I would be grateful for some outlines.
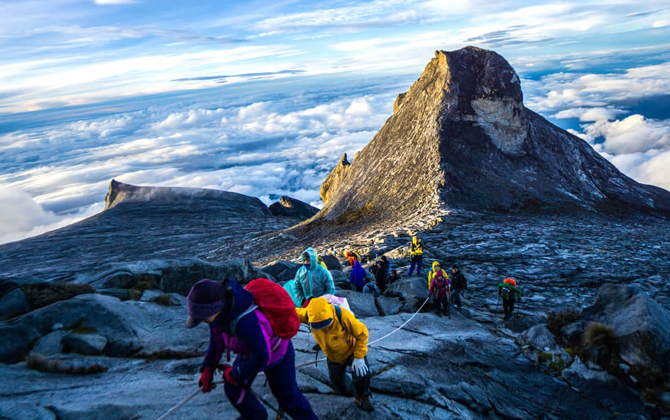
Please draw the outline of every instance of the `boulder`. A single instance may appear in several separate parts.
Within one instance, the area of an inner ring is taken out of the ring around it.
[[[423,301],[428,297],[428,291],[426,279],[419,277],[410,277],[408,278],[403,278],[395,282],[388,286],[384,294],[386,297],[398,297],[405,301],[408,301],[414,298]]]
[[[127,289],[115,288],[111,288],[107,289],[98,289],[98,293],[105,295],[110,296],[117,298],[122,301],[128,300],[129,298],[129,290]]]
[[[192,259],[171,261],[169,265],[161,270],[162,275],[161,282],[161,289],[167,293],[177,293],[186,296],[194,283],[203,279],[222,280],[228,277],[232,278],[239,282],[244,284],[253,279],[261,277],[266,277],[265,273],[255,268],[249,259],[234,258],[226,261],[226,263],[214,264],[198,259]]]
[[[581,341],[584,331],[588,325],[588,322],[582,320],[565,325],[561,329],[561,334],[567,344],[575,343],[579,343]]]
[[[366,294],[349,290],[343,290],[338,292],[338,296],[346,298],[352,311],[353,311],[357,318],[362,318],[374,316],[379,316],[379,312],[377,309],[374,296],[371,294]]]
[[[0,360],[8,359],[16,362],[22,358],[35,340],[51,332],[55,324],[61,324],[62,329],[82,329],[104,336],[108,341],[105,347],[105,354],[112,356],[126,356],[141,348],[140,340],[134,326],[140,322],[136,312],[117,299],[109,296],[94,294],[86,294],[65,301],[61,301],[29,313],[11,321],[11,325],[0,327],[0,333],[3,337],[2,344],[9,340],[16,348],[10,351],[0,345]],[[6,334],[11,334],[11,339],[5,341]]]
[[[26,295],[21,289],[17,288],[0,298],[0,318],[10,317],[18,314],[27,312],[30,310],[30,306],[27,301]]]
[[[398,313],[402,310],[403,305],[398,298],[394,298],[382,296],[380,296],[375,298],[375,299],[379,313],[383,316],[393,315]]]
[[[331,275],[332,275],[335,286],[338,287],[342,288],[347,289],[349,288],[349,284],[350,276],[345,274],[344,273],[343,271],[335,270],[330,270]]]
[[[140,301],[145,302],[154,302],[166,294],[159,290],[145,290],[142,294],[140,298]]]
[[[35,328],[26,327],[26,328],[14,325],[5,325],[0,325],[0,350],[0,363],[16,363],[20,361],[26,356],[30,350],[32,345],[41,335]]]
[[[65,353],[65,346],[62,341],[64,337],[71,333],[70,331],[60,330],[56,330],[40,338],[33,348],[31,353],[36,353],[45,356],[50,356],[56,354]]]
[[[597,297],[593,305],[584,309],[580,315],[584,320],[597,322],[610,327],[619,338],[620,354],[623,360],[632,365],[637,365],[647,368],[666,366],[670,353],[670,312],[661,306],[646,294],[635,287],[608,283],[600,287]]]
[[[72,333],[65,336],[62,341],[68,350],[75,353],[89,355],[95,355],[102,354],[108,341],[107,338],[98,334],[84,334]]]
[[[540,352],[548,352],[559,349],[553,335],[547,328],[545,324],[540,324],[534,326],[520,334],[517,338],[517,342],[522,345],[528,345]]]
[[[273,276],[275,281],[279,282],[283,282],[288,281],[294,279],[296,274],[300,267],[300,265],[288,261],[280,260],[273,264],[263,267],[262,271]]]
[[[322,259],[330,271],[331,270],[337,270],[342,271],[343,267],[341,263],[337,257],[331,254],[323,254],[325,255],[320,255]]]
[[[46,408],[36,404],[7,402],[3,402],[0,406],[0,419],[5,420],[57,420],[56,414],[52,411]]]

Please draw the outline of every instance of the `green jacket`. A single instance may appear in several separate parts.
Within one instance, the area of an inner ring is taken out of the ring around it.
[[[514,299],[518,296],[519,298],[523,295],[520,289],[508,283],[500,283],[498,286],[498,294],[504,297]]]

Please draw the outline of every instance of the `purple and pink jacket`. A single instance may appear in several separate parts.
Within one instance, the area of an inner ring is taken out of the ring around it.
[[[235,352],[238,356],[233,364],[232,377],[237,383],[244,383],[252,379],[261,371],[279,362],[284,356],[290,341],[274,335],[271,325],[260,309],[254,309],[253,295],[232,280],[226,279],[222,283],[226,292],[226,304],[218,317],[210,325],[210,342],[203,362],[203,366],[217,367],[225,350],[229,361],[231,352]]]

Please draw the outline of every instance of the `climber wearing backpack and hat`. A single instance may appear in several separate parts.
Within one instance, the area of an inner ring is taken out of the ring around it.
[[[429,295],[434,297],[434,307],[438,316],[442,316],[442,312],[446,312],[447,315],[450,316],[450,306],[449,302],[450,288],[450,282],[447,273],[441,269],[439,264],[436,260],[432,265],[432,269],[429,273],[428,278]]]
[[[307,248],[301,255],[302,266],[297,272],[295,278],[295,296],[301,307],[305,307],[311,298],[318,297],[328,294],[336,294],[333,278],[330,272],[318,263],[316,251],[312,248]]]
[[[366,326],[355,318],[354,314],[344,308],[329,303],[326,298],[320,297],[311,300],[306,308],[297,308],[296,311],[301,323],[308,324],[316,341],[327,357],[330,382],[333,389],[343,395],[352,395],[349,382],[353,382],[354,398],[355,404],[360,408],[369,412],[375,410],[370,401],[370,393],[369,389],[371,373],[367,358],[368,331]],[[352,366],[352,381],[345,375],[347,366]]]
[[[521,290],[517,286],[516,280],[510,278],[506,278],[503,282],[498,285],[498,294],[502,297],[503,303],[504,315],[504,319],[508,319],[512,316],[514,309],[515,302],[518,298],[519,303],[521,300],[522,294]]]
[[[296,334],[300,324],[291,298],[282,287],[266,279],[253,280],[244,289],[230,278],[221,282],[205,279],[194,284],[187,297],[188,318],[185,325],[190,329],[202,322],[209,324],[210,340],[201,369],[200,385],[204,394],[214,389],[214,374],[225,351],[228,363],[223,367],[224,391],[232,405],[238,410],[242,419],[255,420],[266,420],[268,415],[264,407],[251,392],[247,392],[260,370],[265,372],[270,388],[281,408],[293,419],[313,420],[317,418],[309,403],[299,389],[296,380],[294,349],[290,338]],[[238,354],[230,365],[230,352]]]

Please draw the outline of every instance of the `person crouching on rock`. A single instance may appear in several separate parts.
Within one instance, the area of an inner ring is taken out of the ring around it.
[[[518,299],[519,303],[521,300],[522,294],[521,290],[517,287],[517,283],[514,279],[508,278],[498,285],[498,293],[500,297],[501,295],[503,301],[504,317],[505,320],[509,319],[512,315],[514,310],[515,301]]]
[[[353,268],[350,275],[350,284],[355,291],[361,292],[366,284],[366,274],[365,270],[361,265],[359,261],[355,261]]]
[[[295,278],[295,295],[301,307],[306,307],[310,299],[328,294],[334,295],[336,293],[333,279],[331,273],[318,263],[316,251],[312,248],[307,248],[301,255],[302,266],[297,272]]]
[[[363,288],[362,293],[366,293],[371,294],[376,297],[380,296],[380,291],[377,285],[371,279],[367,279],[366,282],[365,286]]]
[[[309,403],[299,390],[296,380],[294,348],[290,339],[283,339],[275,335],[269,321],[261,311],[256,308],[252,294],[238,285],[234,280],[226,279],[222,283],[212,280],[202,280],[193,285],[187,297],[188,318],[185,326],[191,329],[203,321],[210,325],[210,342],[201,369],[200,385],[204,393],[210,392],[214,387],[214,373],[225,350],[229,359],[231,351],[238,354],[232,366],[226,365],[224,371],[224,390],[229,400],[238,411],[243,419],[256,420],[266,420],[268,415],[263,405],[248,391],[258,373],[263,370],[266,375],[270,388],[282,409],[294,419],[313,420],[317,418]]]
[[[354,395],[355,404],[360,408],[371,413],[375,409],[370,401],[371,394],[369,389],[371,373],[367,358],[368,331],[366,326],[362,323],[347,309],[331,304],[324,298],[313,298],[306,308],[297,308],[296,311],[301,322],[309,325],[316,341],[327,357],[330,382],[333,389],[343,395],[349,396]],[[352,381],[345,375],[347,366],[352,366]],[[353,392],[349,383],[353,381]]]

